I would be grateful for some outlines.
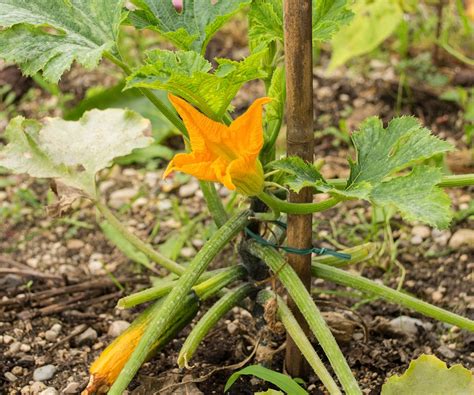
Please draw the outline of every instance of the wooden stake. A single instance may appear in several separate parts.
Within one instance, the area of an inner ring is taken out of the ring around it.
[[[284,12],[286,81],[287,97],[287,156],[298,156],[309,162],[313,162],[314,143],[313,128],[313,100],[312,77],[312,0],[285,0]],[[309,248],[312,244],[312,215],[288,215],[287,241],[289,246],[300,248]],[[308,368],[302,356],[294,342],[290,338],[287,342],[286,357],[286,369],[291,376],[304,378],[308,373]],[[311,255],[300,255],[288,254],[288,263],[294,268],[305,285],[309,290],[311,279]],[[312,202],[312,190],[305,188],[298,194],[290,193],[289,200],[293,202]],[[308,330],[306,322],[291,299],[289,301],[290,308],[300,324],[307,334]]]

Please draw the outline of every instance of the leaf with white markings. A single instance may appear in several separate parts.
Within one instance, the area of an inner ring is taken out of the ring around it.
[[[211,0],[184,0],[182,12],[178,12],[173,5],[171,0],[134,0],[133,2],[139,9],[131,13],[129,17],[134,26],[141,29],[146,28],[156,30],[166,37],[180,49],[187,50],[193,50],[200,53],[203,53],[209,41],[212,37],[228,20],[233,15],[237,12],[244,6],[250,4],[252,0],[221,0],[214,4]]]
[[[364,199],[379,207],[390,207],[400,212],[403,218],[408,221],[421,221],[439,228],[446,228],[451,221],[450,198],[436,185],[441,182],[442,176],[440,169],[430,166],[420,165],[424,160],[453,149],[452,145],[435,137],[413,117],[400,117],[391,121],[386,129],[378,118],[369,118],[361,125],[360,130],[352,135],[358,158],[355,162],[350,161],[351,173],[345,188],[339,191],[326,181],[313,165],[305,162],[300,158],[291,157],[270,163],[269,167],[281,171],[284,175],[279,181],[297,193],[304,187],[311,187],[318,191],[349,199]],[[399,172],[411,167],[414,168],[407,176]]]
[[[134,112],[127,110],[110,109],[102,111],[95,110],[85,113],[79,121],[67,121],[57,118],[46,118],[43,123],[18,117],[14,118],[7,127],[6,134],[9,143],[0,150],[0,165],[17,174],[26,173],[33,177],[42,178],[52,178],[68,186],[82,191],[91,197],[95,198],[95,177],[97,172],[109,166],[113,159],[130,153],[137,148],[142,148],[150,144],[154,140],[146,135],[150,132],[150,122]]]
[[[253,54],[239,62],[227,59],[216,59],[218,66],[216,70],[211,73],[211,64],[200,55],[192,51],[180,51],[154,50],[147,53],[147,64],[134,72],[127,80],[127,87],[135,87],[165,90],[183,98],[190,103],[196,106],[204,113],[213,119],[220,120],[238,91],[244,83],[251,80],[265,77],[267,73],[260,69],[266,50]]]
[[[370,195],[370,199],[375,205],[382,206],[391,206],[397,209],[405,220],[410,221],[420,221],[439,228],[445,228],[449,225],[452,215],[450,208],[450,198],[442,189],[436,186],[442,180],[442,174],[439,168],[425,166],[417,166],[408,175],[394,178],[391,180],[383,182],[375,186]]]
[[[120,26],[123,0],[44,0],[40,1],[22,0],[0,0],[0,32],[0,58],[19,64],[23,72],[27,75],[33,75],[42,70],[45,79],[52,82],[57,82],[63,73],[70,68],[74,60],[87,68],[91,69],[97,65],[105,51],[114,51]]]
[[[254,0],[249,16],[249,39],[251,44],[251,48],[259,47],[260,45],[267,46],[272,42],[278,42],[283,43],[283,4],[282,0]],[[347,0],[322,0],[320,1],[313,1],[312,19],[313,23],[312,29],[313,41],[327,41],[344,25],[351,20],[353,13],[348,9]]]

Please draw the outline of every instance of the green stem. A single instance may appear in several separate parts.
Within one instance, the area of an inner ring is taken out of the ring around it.
[[[199,183],[208,208],[214,221],[218,228],[222,226],[228,221],[228,216],[226,211],[223,205],[222,200],[219,196],[213,183],[204,181],[200,181]]]
[[[310,328],[321,345],[346,393],[350,395],[357,394],[362,394],[348,364],[328,326],[327,325],[321,313],[315,304],[310,294],[303,284],[294,270],[278,252],[272,248],[263,246],[251,241],[248,245],[249,252],[261,259],[265,262],[278,277],[285,287],[289,294],[308,323]]]
[[[203,301],[213,296],[223,288],[232,283],[243,278],[247,274],[247,270],[241,265],[237,265],[235,266],[229,267],[223,270],[219,273],[197,285],[193,287],[193,291],[194,291],[201,301]]]
[[[359,290],[370,295],[378,296],[386,300],[413,310],[422,314],[461,328],[474,332],[474,321],[425,302],[401,292],[375,282],[358,275],[353,274],[340,269],[317,263],[312,265],[312,274],[317,277],[342,285]]]
[[[230,241],[230,240],[248,224],[249,220],[250,211],[246,210],[235,215],[222,227],[218,230],[196,255],[178,281],[176,285],[164,301],[159,314],[153,317],[150,324],[123,370],[117,380],[109,391],[109,395],[121,395],[128,385],[146,358],[147,353],[154,341],[162,335],[166,327],[174,314],[182,308],[185,297],[213,259]]]
[[[139,88],[139,90],[144,96],[148,98],[153,105],[184,135],[188,137],[187,131],[182,121],[176,113],[162,102],[160,99],[155,96],[151,90],[144,88]],[[106,58],[122,69],[127,76],[131,75],[132,72],[129,66],[119,59],[111,54],[105,51],[104,57]]]
[[[95,201],[95,205],[107,221],[129,242],[136,248],[147,256],[152,260],[165,268],[174,274],[181,275],[185,272],[185,268],[172,260],[154,250],[153,247],[146,243],[130,232],[110,210],[106,205],[98,201]]]
[[[184,365],[189,368],[188,363],[194,354],[200,343],[209,332],[226,313],[244,299],[255,289],[254,286],[248,283],[244,283],[235,289],[228,292],[213,305],[201,318],[188,336],[180,351],[178,358],[178,364],[181,369]]]
[[[441,182],[436,185],[443,188],[458,187],[463,187],[470,186],[474,185],[474,173],[464,174],[443,176]],[[333,186],[338,189],[344,189],[347,184],[347,179],[330,179],[326,181]]]
[[[263,305],[271,299],[277,299],[278,307],[278,315],[290,337],[291,337],[318,377],[328,390],[330,394],[340,395],[341,392],[336,383],[317,354],[308,338],[299,324],[291,311],[286,304],[283,299],[272,292],[268,290],[263,290],[258,293],[257,301]]]
[[[265,192],[263,192],[257,196],[261,200],[268,206],[276,213],[278,214],[282,212],[290,214],[307,214],[324,211],[329,209],[333,207],[338,204],[342,200],[339,198],[333,197],[318,203],[290,203]]]
[[[197,280],[198,284],[193,287],[193,290],[199,298],[202,301],[214,295],[229,284],[242,278],[248,273],[243,266],[238,265],[212,271],[206,272]],[[117,307],[121,309],[128,309],[136,306],[162,297],[170,293],[172,289],[176,286],[178,280],[172,280],[154,287],[149,288],[121,298],[117,303]]]
[[[441,181],[438,185],[440,187],[446,188],[451,187],[461,187],[470,186],[474,185],[474,174],[472,173],[470,174],[462,174],[456,175],[444,176]]]
[[[343,253],[349,254],[352,256],[349,260],[334,256],[328,255],[315,256],[312,260],[313,263],[318,263],[326,265],[340,267],[358,263],[365,260],[370,259],[375,253],[377,249],[377,245],[374,243],[367,243],[339,251]]]

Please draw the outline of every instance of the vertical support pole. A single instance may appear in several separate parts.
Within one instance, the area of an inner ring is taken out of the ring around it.
[[[287,102],[287,156],[298,156],[312,164],[314,149],[313,119],[312,56],[312,0],[285,0],[284,9],[284,29]],[[309,248],[312,243],[312,215],[288,215],[287,241],[289,246],[297,248]],[[288,373],[294,377],[303,377],[308,375],[308,368],[302,356],[294,342],[287,338],[286,358],[285,362]],[[311,283],[311,255],[300,255],[288,254],[288,261],[298,274],[309,291]],[[298,194],[290,192],[289,201],[297,203],[312,202],[312,191],[306,187]],[[293,301],[289,299],[289,306],[303,329],[308,333],[308,327],[303,317],[296,307]]]

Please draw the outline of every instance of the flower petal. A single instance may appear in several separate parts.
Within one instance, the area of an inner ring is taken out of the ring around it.
[[[167,177],[172,171],[180,171],[192,175],[201,180],[218,182],[219,181],[213,168],[213,163],[214,161],[209,155],[196,153],[193,153],[187,154],[183,153],[175,155],[175,156],[168,166],[164,173],[163,178]]]
[[[201,113],[188,103],[179,97],[169,94],[169,99],[183,120],[184,123],[189,134],[191,146],[193,152],[200,153],[209,152],[209,148],[206,144],[206,140],[208,140],[210,136],[219,136],[224,133],[227,129],[225,125],[214,121]]]
[[[238,150],[240,156],[252,155],[252,156],[256,157],[262,148],[263,144],[262,106],[272,100],[267,97],[263,97],[254,101],[247,111],[235,120],[230,126],[232,138],[232,143],[234,150]]]
[[[249,196],[255,196],[262,192],[264,183],[264,175],[262,166],[259,160],[250,160],[247,158],[240,158],[230,163],[228,167],[224,185],[227,183],[232,183],[239,192]]]

